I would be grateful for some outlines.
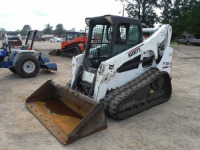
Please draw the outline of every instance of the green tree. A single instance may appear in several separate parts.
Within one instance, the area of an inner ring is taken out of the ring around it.
[[[145,23],[147,26],[152,27],[153,27],[155,22],[156,24],[159,20],[159,18],[154,9],[159,7],[158,2],[157,0],[121,0],[119,1],[127,3],[125,11],[126,10],[127,12],[129,17],[137,18],[139,20],[143,23]]]
[[[181,36],[184,31],[186,31],[187,26],[186,22],[187,18],[186,15],[189,9],[189,0],[161,0],[160,5],[163,11],[161,13],[161,21],[159,21],[163,24],[169,24],[171,25],[173,30],[172,39],[175,39]]]
[[[42,32],[44,33],[42,34],[52,34],[53,32],[52,28],[54,27],[49,24],[46,24],[45,27]]]
[[[186,27],[186,31],[189,33],[194,34],[198,34],[200,37],[200,1],[196,0],[191,0],[189,4],[189,8],[187,9],[189,9],[185,15],[186,21],[185,20]]]
[[[173,30],[173,34],[172,38],[174,39],[180,37],[185,30],[186,32],[186,25],[187,27],[186,21],[187,17],[186,19],[186,14],[189,8],[189,0],[175,0],[173,6],[171,14],[172,14],[172,22],[169,24],[171,25]]]
[[[160,2],[160,6],[163,11],[161,13],[161,18],[160,22],[163,24],[171,24],[172,20],[172,7],[173,5],[172,0],[163,0]]]
[[[54,32],[54,34],[59,35],[57,36],[61,36],[65,34],[65,30],[63,26],[63,24],[58,24],[57,23],[56,28]]]
[[[7,31],[3,28],[0,28],[0,34],[5,34],[6,32]]]
[[[31,29],[30,25],[24,25],[24,26],[21,31],[21,35],[23,36],[27,35],[27,31],[30,30],[31,30]]]
[[[21,32],[18,28],[15,32],[15,34],[20,34]]]

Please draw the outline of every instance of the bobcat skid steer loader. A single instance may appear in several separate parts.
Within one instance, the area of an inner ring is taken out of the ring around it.
[[[85,54],[81,54],[73,58],[72,63],[72,80],[68,83],[66,87],[59,85],[52,81],[48,81],[27,99],[26,104],[29,110],[64,144],[69,144],[75,140],[106,128],[106,122],[104,112],[108,115],[116,119],[122,120],[132,116],[145,110],[169,100],[172,91],[170,73],[171,75],[171,67],[173,50],[170,46],[170,42],[172,33],[172,28],[168,25],[163,25],[157,29],[142,29],[140,21],[135,19],[109,15],[98,17],[86,18],[86,23],[89,27],[89,32]],[[143,41],[143,32],[153,32],[150,37]]]

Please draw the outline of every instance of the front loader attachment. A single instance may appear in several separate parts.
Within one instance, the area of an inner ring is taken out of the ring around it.
[[[63,144],[69,144],[78,139],[107,128],[104,111],[103,105],[93,100],[92,99],[74,91],[70,88],[64,87],[50,80],[46,82],[30,96],[27,98],[26,103],[27,108],[32,112],[34,116],[44,124]]]

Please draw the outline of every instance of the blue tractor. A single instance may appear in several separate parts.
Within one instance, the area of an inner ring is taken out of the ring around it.
[[[34,41],[35,35],[37,34],[37,30],[33,30],[28,32],[25,43],[20,49],[12,49],[9,51],[8,47],[4,47],[4,49],[0,49],[0,68],[8,68],[11,72],[15,73],[24,78],[28,78],[36,76],[39,72],[40,68],[41,68],[44,70],[49,70],[47,71],[53,70],[57,71],[57,65],[54,63],[49,63],[49,59],[45,58],[44,57],[41,52],[39,54],[34,50],[32,49]],[[32,34],[32,38],[31,45],[28,44],[28,41],[31,34]]]

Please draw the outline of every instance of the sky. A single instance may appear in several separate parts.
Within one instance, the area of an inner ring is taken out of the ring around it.
[[[85,18],[90,17],[100,16],[109,14],[114,15],[121,15],[123,14],[118,12],[123,9],[121,2],[113,0],[5,0],[1,2],[1,6],[7,6],[0,8],[0,28],[4,28],[8,31],[14,31],[18,29],[21,30],[25,24],[29,24],[33,30],[44,30],[44,25],[49,23],[55,30],[55,26],[59,23],[63,24],[64,28],[67,30],[74,28],[78,31],[81,29],[85,29],[86,24],[85,23]],[[127,14],[124,15],[127,16]]]

